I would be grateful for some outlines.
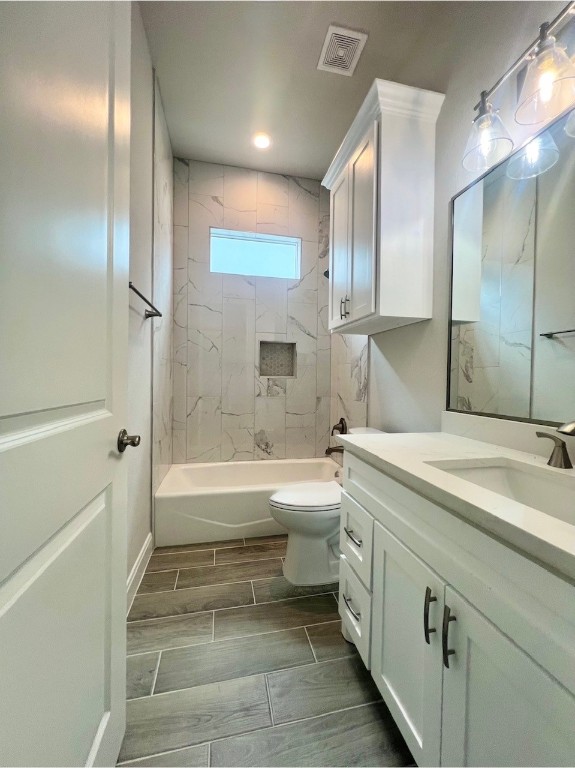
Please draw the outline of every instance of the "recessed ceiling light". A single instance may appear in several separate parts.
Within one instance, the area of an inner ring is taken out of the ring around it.
[[[271,141],[270,137],[265,133],[262,132],[254,134],[252,141],[255,147],[259,149],[267,149],[271,145]]]

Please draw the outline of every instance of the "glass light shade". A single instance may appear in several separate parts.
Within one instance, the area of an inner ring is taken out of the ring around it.
[[[535,177],[540,175],[550,169],[559,159],[559,149],[550,134],[547,132],[533,139],[509,161],[506,171],[507,176],[512,179],[521,180]]]
[[[566,54],[564,49],[558,46],[553,37],[547,37],[542,41],[535,56],[528,66],[525,79],[519,99],[519,104],[515,113],[515,118],[518,123],[531,125],[548,121],[556,117],[575,103],[575,67]]]
[[[484,172],[505,158],[513,148],[513,142],[501,120],[490,104],[484,104],[479,114],[475,119],[466,146],[463,159],[463,165],[466,170],[477,172]]]
[[[575,139],[575,109],[570,114],[568,118],[564,127],[564,130],[567,135]]]

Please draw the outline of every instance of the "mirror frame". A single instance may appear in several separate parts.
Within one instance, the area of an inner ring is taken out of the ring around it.
[[[453,254],[455,201],[468,190],[485,179],[489,174],[507,162],[516,154],[522,151],[528,144],[575,110],[575,102],[554,119],[528,138],[502,160],[490,168],[456,193],[449,201],[449,214],[450,218],[448,232],[449,266],[448,330],[447,335],[447,375],[446,398],[446,411],[468,415],[527,423],[538,424],[555,427],[560,426],[562,422],[513,416],[484,412],[461,410],[450,406],[451,392],[452,332],[453,322],[452,318],[453,304],[453,287],[454,253]]]

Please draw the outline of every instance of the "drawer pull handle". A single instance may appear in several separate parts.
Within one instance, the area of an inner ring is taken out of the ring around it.
[[[449,607],[445,604],[443,614],[442,637],[443,662],[445,667],[449,669],[449,656],[455,653],[455,649],[448,649],[448,641],[449,623],[452,621],[456,621],[456,617],[452,615]]]
[[[359,548],[361,548],[363,543],[362,540],[353,535],[355,531],[351,530],[344,526],[344,530],[349,539]]]
[[[355,611],[352,607],[352,600],[345,596],[344,592],[342,594],[343,599],[347,608],[352,615],[355,620],[359,622],[361,618],[361,613]]]
[[[344,300],[342,297],[340,300],[340,318],[341,320],[345,319],[344,308]]]
[[[430,587],[426,587],[425,599],[424,604],[424,635],[426,643],[430,645],[430,634],[436,632],[436,628],[429,628],[429,613],[430,603],[438,601],[436,596],[432,596],[431,589]]]

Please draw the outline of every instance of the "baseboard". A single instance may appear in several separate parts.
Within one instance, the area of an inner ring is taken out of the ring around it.
[[[127,580],[127,600],[128,612],[130,610],[133,600],[141,581],[153,550],[153,538],[150,532],[145,540]]]

